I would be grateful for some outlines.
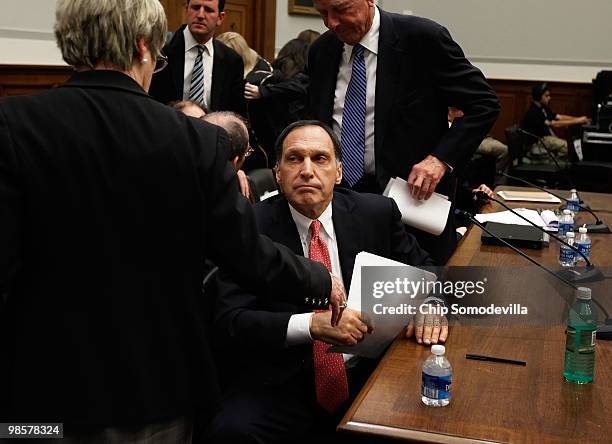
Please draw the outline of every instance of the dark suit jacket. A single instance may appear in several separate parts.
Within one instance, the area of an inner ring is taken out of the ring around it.
[[[228,351],[223,363],[229,375],[232,369],[240,371],[248,364],[248,371],[239,376],[250,384],[280,384],[305,368],[310,370],[312,363],[312,345],[308,344],[287,348],[285,344],[287,325],[292,314],[311,311],[297,306],[291,301],[267,300],[244,290],[226,279],[220,278],[215,316],[215,343]],[[401,221],[399,211],[394,201],[382,196],[371,194],[361,194],[345,189],[339,189],[334,192],[333,202],[333,222],[336,234],[342,276],[347,292],[350,286],[355,257],[362,250],[413,265],[433,265],[427,253],[419,247],[413,236],[407,233]],[[304,254],[299,237],[285,197],[281,196],[258,203],[254,208],[259,229],[274,240],[287,246],[297,254]],[[287,288],[287,295],[295,290]]]
[[[454,168],[454,174],[447,173],[435,191],[454,197],[455,177],[467,163],[495,121],[500,109],[497,98],[480,71],[467,61],[460,47],[454,42],[445,28],[434,22],[418,17],[393,14],[380,10],[380,24],[375,101],[375,151],[376,179],[381,192],[389,179],[396,176],[406,179],[412,167],[431,153]],[[311,116],[331,125],[336,81],[343,43],[329,30],[313,43],[310,50],[308,68],[310,78],[309,105]],[[442,249],[445,245],[454,245],[452,210],[445,232],[437,239],[418,240],[440,262],[445,262],[443,255],[436,254],[430,243],[436,241]],[[447,106],[454,106],[463,110],[466,117],[457,120],[449,131],[447,120]]]
[[[242,59],[234,50],[213,39],[214,50],[211,97],[209,107],[211,111],[231,111],[245,115],[244,87],[244,67]],[[183,33],[184,25],[175,32],[170,42],[164,47],[163,51],[168,57],[168,65],[165,69],[154,75],[149,93],[159,101],[165,104],[177,100],[183,100],[183,90],[185,54],[185,41]]]
[[[9,292],[0,329],[0,419],[91,424],[147,423],[193,412],[195,407],[213,407],[218,393],[207,341],[207,328],[198,309],[206,257],[230,271],[245,285],[257,290],[267,287],[278,297],[287,298],[286,288],[293,288],[290,297],[298,304],[312,292],[324,298],[330,291],[329,273],[322,265],[310,262],[258,235],[251,205],[239,194],[236,176],[228,161],[228,137],[217,127],[189,117],[154,101],[129,77],[116,71],[94,71],[75,74],[64,86],[33,96],[1,98],[0,107],[0,295]]]

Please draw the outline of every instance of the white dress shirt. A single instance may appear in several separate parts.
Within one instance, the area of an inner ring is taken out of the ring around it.
[[[183,100],[188,100],[190,91],[192,74],[195,62],[198,52],[197,46],[199,46],[198,42],[194,39],[187,25],[183,31],[185,42],[185,58],[184,71]],[[204,49],[202,54],[203,70],[204,92],[204,103],[205,107],[210,108],[210,104],[212,80],[212,75],[214,51],[213,39],[211,37],[203,46]]]
[[[332,206],[330,203],[318,219],[321,223],[320,236],[327,246],[329,253],[332,270],[332,273],[342,281],[342,276],[339,259],[337,242],[332,219]],[[291,346],[313,341],[309,329],[312,312],[292,315],[289,321],[287,330],[286,345]],[[310,226],[313,220],[303,215],[289,205],[290,212],[297,228],[303,250],[304,257],[309,257],[309,249],[311,237]]]
[[[379,40],[380,14],[376,6],[373,21],[369,31],[359,42],[365,49],[364,54],[367,84],[366,89],[365,147],[364,162],[364,169],[366,174],[375,174],[374,140],[375,120],[375,101],[376,79],[378,46]],[[343,51],[340,62],[334,97],[333,120],[332,127],[339,139],[341,134],[342,117],[346,92],[352,75],[352,54],[353,46],[344,43]]]

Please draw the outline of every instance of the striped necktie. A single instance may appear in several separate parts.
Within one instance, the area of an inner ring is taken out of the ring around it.
[[[341,132],[341,143],[343,166],[343,174],[348,184],[352,187],[364,176],[365,136],[366,98],[367,85],[364,52],[365,48],[358,44],[353,47],[352,56],[353,57],[351,78],[346,93],[343,110]]]
[[[198,54],[195,60],[194,66],[192,74],[191,81],[189,96],[189,100],[193,101],[202,107],[204,104],[204,84],[203,55],[203,46],[199,45],[197,46]]]

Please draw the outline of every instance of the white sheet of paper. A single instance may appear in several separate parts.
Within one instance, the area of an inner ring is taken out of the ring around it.
[[[505,224],[522,225],[530,225],[529,223],[510,211],[504,211],[500,212],[479,214],[475,216],[480,223],[493,222]],[[548,231],[556,231],[558,227],[553,225],[549,226],[543,219],[541,215],[535,210],[522,208],[514,209],[515,211],[532,222]]]
[[[503,198],[506,201],[524,201],[531,202],[554,203],[561,203],[561,200],[554,196],[548,193],[541,191],[524,191],[506,190],[496,191],[496,194]]]
[[[366,335],[363,341],[353,346],[332,346],[328,352],[339,352],[371,358],[379,357],[405,326],[408,325],[410,319],[408,315],[403,319],[399,319],[382,314],[367,313],[374,325],[374,333]],[[437,276],[433,273],[376,255],[365,252],[361,252],[356,256],[347,303],[347,308],[362,311],[361,270],[363,266],[383,266],[404,267],[411,270],[413,280],[437,281]],[[397,306],[403,303],[415,302],[407,295],[395,295],[385,300],[385,305]],[[424,299],[426,294],[417,294],[415,300]]]
[[[387,185],[383,195],[392,198],[396,203],[402,215],[402,221],[403,223],[434,235],[439,235],[444,229],[447,223],[451,203],[446,196],[434,192],[429,199],[420,201],[412,196],[409,191],[406,180],[398,178],[392,178]]]

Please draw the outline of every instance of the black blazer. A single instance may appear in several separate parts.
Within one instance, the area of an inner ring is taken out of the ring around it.
[[[214,50],[211,95],[209,107],[211,111],[231,111],[245,115],[244,85],[243,77],[244,73],[244,65],[241,57],[234,50],[213,39]],[[186,25],[175,32],[172,38],[163,49],[164,53],[168,56],[168,67],[154,75],[149,93],[159,101],[165,104],[177,100],[183,100],[183,90],[185,54],[185,42],[183,31]]]
[[[496,95],[477,68],[471,65],[444,27],[424,18],[387,13],[380,10],[380,23],[375,102],[375,151],[376,179],[381,192],[390,178],[397,176],[406,180],[412,167],[431,153],[454,168],[453,174],[446,173],[436,190],[454,199],[456,177],[467,163],[497,118],[500,108]],[[308,69],[310,78],[309,107],[311,116],[331,125],[332,121],[335,87],[343,43],[329,30],[313,43],[310,50]],[[445,230],[438,238],[415,230],[420,242],[440,263],[444,263],[454,248],[455,242],[453,210],[452,210]],[[463,110],[466,116],[456,121],[449,130],[447,120],[447,106],[454,106]]]
[[[311,310],[297,306],[290,300],[266,300],[242,289],[230,281],[222,277],[217,280],[219,294],[215,311],[214,342],[226,352],[222,365],[232,384],[243,382],[250,384],[279,384],[294,376],[298,370],[312,365],[312,345],[308,344],[287,348],[285,344],[287,325],[292,314]],[[399,211],[394,201],[379,195],[358,193],[344,189],[336,189],[333,199],[333,222],[336,234],[342,276],[347,292],[350,286],[355,258],[359,252],[365,251],[412,265],[434,265],[427,253],[419,247],[413,236],[407,233],[402,223]],[[285,197],[281,196],[258,203],[255,207],[256,219],[261,232],[276,241],[287,246],[297,254],[304,255],[299,236]],[[248,363],[248,370],[241,375],[232,374],[232,369],[241,372]],[[293,287],[286,294],[293,292]],[[232,378],[237,376],[239,382]]]
[[[0,295],[9,292],[0,326],[0,418],[4,420],[47,421],[88,424],[142,424],[191,413],[196,407],[212,409],[219,393],[207,343],[206,326],[198,309],[206,257],[214,261],[255,291],[265,288],[284,300],[291,297],[298,306],[306,295],[328,296],[331,283],[324,266],[310,262],[258,235],[251,205],[239,194],[236,176],[228,161],[228,137],[217,127],[186,116],[153,100],[129,77],[116,71],[92,71],[75,74],[64,86],[33,96],[2,98],[0,108]]]

